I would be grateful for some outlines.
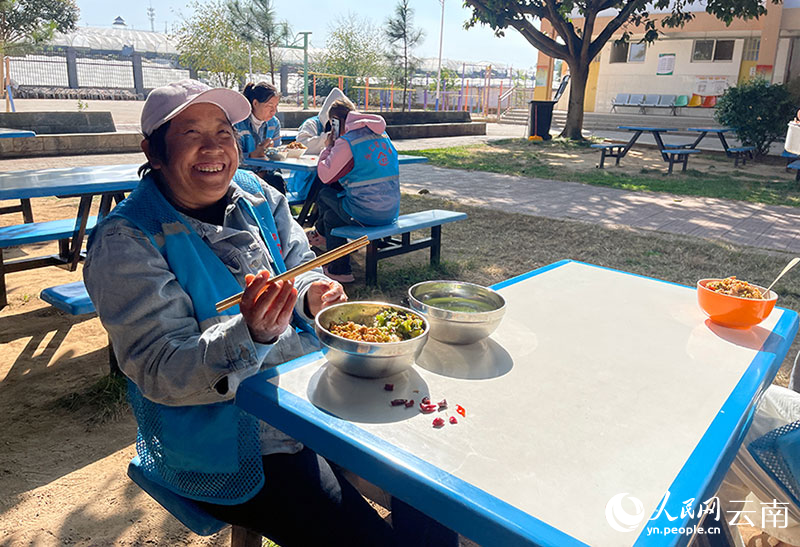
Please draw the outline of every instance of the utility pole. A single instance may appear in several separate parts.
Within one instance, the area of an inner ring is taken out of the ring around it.
[[[442,57],[443,29],[445,4],[445,0],[439,0],[442,6],[441,20],[440,25],[440,40],[439,47],[438,66],[437,77],[436,100],[436,110],[438,111],[439,107],[440,99],[441,67]]]
[[[303,109],[308,111],[308,92],[309,88],[308,75],[309,72],[308,67],[308,57],[309,35],[313,33],[309,31],[302,32],[298,32],[297,35],[302,35],[303,39],[303,46],[296,45],[299,39],[296,36],[292,44],[288,44],[283,47],[290,49],[302,49],[304,53],[304,104]]]
[[[152,2],[150,2],[150,4],[146,11],[149,19],[150,20],[151,32],[155,32],[154,26],[155,14],[155,10],[152,6]]]

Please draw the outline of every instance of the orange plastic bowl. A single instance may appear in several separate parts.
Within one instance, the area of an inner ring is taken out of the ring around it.
[[[706,288],[707,283],[713,281],[720,281],[720,279],[703,279],[697,282],[697,295],[699,306],[712,322],[726,327],[742,329],[748,328],[758,324],[766,318],[772,311],[777,300],[777,295],[774,291],[770,291],[767,299],[757,300],[723,294]],[[764,295],[766,289],[754,284]]]

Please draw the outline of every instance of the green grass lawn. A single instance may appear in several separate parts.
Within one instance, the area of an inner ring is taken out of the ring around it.
[[[510,139],[486,144],[411,151],[406,153],[428,157],[432,166],[481,171],[584,183],[633,191],[649,191],[673,193],[679,195],[720,198],[775,205],[800,206],[800,186],[791,174],[784,173],[782,158],[765,158],[755,163],[749,161],[746,168],[734,169],[732,160],[721,153],[705,152],[689,160],[689,168],[682,174],[678,165],[672,175],[666,175],[666,166],[654,149],[634,148],[645,151],[649,161],[643,162],[629,155],[621,161],[625,169],[614,167],[614,159],[606,160],[606,169],[570,168],[571,163],[589,162],[593,165],[599,161],[599,151],[589,148],[590,142],[578,144],[556,138],[546,143],[532,143],[522,139]]]

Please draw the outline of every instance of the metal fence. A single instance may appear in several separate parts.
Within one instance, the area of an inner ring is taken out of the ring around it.
[[[190,71],[179,66],[176,58],[149,58],[137,53],[124,55],[120,52],[92,52],[80,51],[73,48],[66,48],[9,58],[10,76],[19,97],[44,98],[90,98],[143,99],[147,91],[174,81],[190,77]]]
[[[23,57],[10,57],[10,77],[17,86],[68,87],[68,82],[66,56],[54,54],[49,55],[43,54],[27,55]]]

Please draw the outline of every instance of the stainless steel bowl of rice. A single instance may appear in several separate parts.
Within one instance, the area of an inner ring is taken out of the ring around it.
[[[410,368],[421,352],[428,338],[429,324],[425,317],[411,309],[384,302],[372,302],[356,301],[337,304],[319,312],[315,319],[315,331],[324,348],[323,352],[330,363],[346,373],[364,378],[380,378],[390,376]]]

